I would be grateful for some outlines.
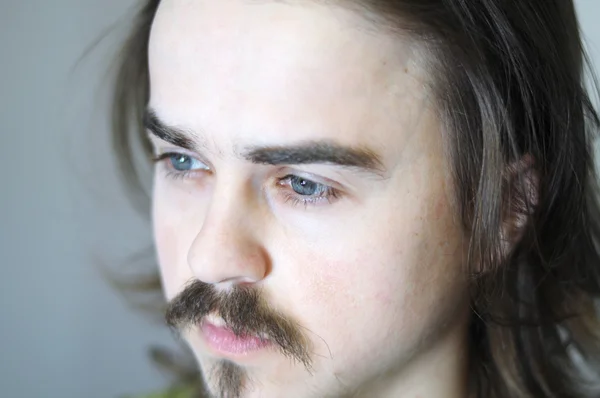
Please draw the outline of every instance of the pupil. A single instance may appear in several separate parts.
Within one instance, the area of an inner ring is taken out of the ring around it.
[[[172,166],[177,170],[180,171],[185,171],[190,169],[191,163],[191,158],[187,156],[183,155],[174,155],[171,159]]]
[[[296,177],[291,180],[291,186],[294,191],[299,195],[308,196],[315,195],[318,191],[318,184],[307,180]]]

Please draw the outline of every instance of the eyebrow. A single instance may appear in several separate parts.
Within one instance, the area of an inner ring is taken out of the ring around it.
[[[164,141],[187,150],[193,151],[198,148],[193,140],[189,138],[189,133],[182,129],[167,125],[159,119],[154,110],[150,109],[146,109],[143,116],[143,126],[151,133],[158,138]]]
[[[386,171],[380,156],[374,151],[366,147],[353,147],[341,145],[327,140],[306,141],[299,144],[288,146],[255,146],[247,147],[242,153],[241,157],[248,161],[256,164],[279,165],[322,164],[328,164],[356,170],[383,177]],[[195,151],[201,146],[194,140],[190,138],[190,133],[183,129],[167,125],[159,119],[156,113],[151,109],[147,109],[143,118],[144,127],[158,138],[186,150]]]
[[[329,164],[354,169],[365,172],[382,176],[385,171],[379,156],[372,151],[366,148],[356,148],[344,146],[332,142],[324,141],[310,141],[292,146],[262,146],[250,148],[243,154],[244,159],[257,164],[280,165],[315,164]]]

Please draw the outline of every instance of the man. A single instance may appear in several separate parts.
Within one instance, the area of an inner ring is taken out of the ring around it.
[[[132,161],[128,149],[137,131],[128,121],[144,122],[141,137],[155,161],[152,215],[162,286],[169,304],[166,321],[180,332],[198,362],[198,374],[211,397],[592,397],[600,394],[593,381],[599,356],[594,301],[599,292],[598,212],[590,144],[598,121],[582,87],[582,51],[573,4],[569,1],[417,0],[325,1],[155,0],[146,2],[123,53],[115,98],[115,142],[124,165]],[[188,386],[180,394],[203,394]]]

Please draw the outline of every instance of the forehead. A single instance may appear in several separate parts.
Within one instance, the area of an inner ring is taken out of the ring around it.
[[[162,1],[154,22],[150,41],[149,58],[151,85],[151,105],[165,122],[185,126],[189,131],[217,133],[221,136],[245,140],[251,137],[272,144],[283,138],[303,140],[330,138],[351,143],[367,140],[372,144],[386,146],[385,138],[373,133],[392,121],[398,126],[414,123],[414,114],[421,114],[425,93],[419,80],[411,46],[390,35],[367,29],[358,17],[345,10],[317,5],[310,2],[284,2],[228,0]]]

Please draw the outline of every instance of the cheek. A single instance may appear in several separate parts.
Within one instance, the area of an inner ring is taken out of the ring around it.
[[[156,252],[164,293],[168,300],[172,299],[176,293],[177,289],[177,269],[174,265],[180,262],[179,255],[177,230],[171,223],[167,222],[168,218],[165,207],[155,200],[153,207],[153,230]]]
[[[192,277],[191,271],[187,265],[187,255],[194,238],[194,225],[202,225],[195,222],[194,211],[194,204],[190,194],[186,194],[170,188],[169,182],[156,177],[154,186],[152,206],[152,223],[154,239],[158,263],[165,296],[169,299],[173,298],[179,291],[182,285]]]
[[[169,224],[163,222],[160,216],[160,212],[154,212],[154,219],[153,224],[156,252],[164,293],[167,299],[172,299],[176,293],[178,282],[178,276],[177,267],[172,265],[179,262],[178,258],[179,254],[177,248],[176,231],[171,228]]]
[[[308,249],[294,254],[303,258],[302,264],[292,268],[296,270],[292,278],[303,281],[289,299],[313,331],[328,344],[318,351],[328,357],[330,351],[348,365],[359,367],[366,360],[380,357],[390,361],[402,355],[403,350],[411,350],[424,335],[435,332],[461,301],[461,231],[454,226],[445,197],[436,195],[432,200],[402,200],[403,206],[382,203],[373,214],[356,220],[346,219],[343,228],[336,226],[336,233],[329,233]]]

